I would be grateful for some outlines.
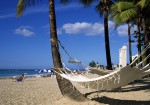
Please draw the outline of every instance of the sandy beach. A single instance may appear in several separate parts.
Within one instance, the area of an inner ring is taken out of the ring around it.
[[[89,90],[79,86],[80,85],[75,84],[79,90],[89,98],[91,99],[91,101],[83,102],[77,102],[69,99],[62,96],[60,91],[55,77],[50,77],[42,78],[44,77],[39,77],[37,78],[27,78],[22,82],[17,82],[13,79],[0,79],[0,105],[150,105],[150,78],[141,80],[140,79],[137,83],[128,85],[123,87],[120,91],[116,91],[112,92],[113,91],[103,92],[91,92],[94,90]]]

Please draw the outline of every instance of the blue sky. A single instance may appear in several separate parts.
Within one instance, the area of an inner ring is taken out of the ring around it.
[[[0,68],[28,68],[26,69],[32,68],[36,69],[41,68],[50,68],[52,65],[53,67],[50,43],[49,26],[48,2],[48,0],[44,0],[36,5],[28,7],[20,18],[16,18],[16,8],[18,0],[1,0],[0,3],[0,62]],[[63,5],[58,2],[59,0],[55,0],[56,10],[56,15],[57,23],[58,37],[61,42],[70,55],[79,60],[85,65],[88,65],[89,62],[93,60],[101,64],[106,65],[105,48],[104,41],[103,18],[100,18],[98,13],[94,10],[94,5],[88,8],[84,8],[81,4],[75,1],[67,5]],[[127,25],[125,24],[119,26],[116,30],[114,29],[115,25],[113,21],[109,19],[110,46],[112,62],[114,64],[118,64],[119,60],[119,49],[125,44],[128,48]],[[64,52],[60,49],[63,61],[67,64],[68,58]],[[136,44],[133,44],[133,55],[137,54]]]

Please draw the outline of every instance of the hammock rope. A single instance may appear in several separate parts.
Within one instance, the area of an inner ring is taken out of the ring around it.
[[[131,62],[130,65],[131,67],[133,63],[134,64],[145,52],[150,48],[150,44],[148,44],[146,48],[142,51],[140,55],[138,55],[138,57]]]

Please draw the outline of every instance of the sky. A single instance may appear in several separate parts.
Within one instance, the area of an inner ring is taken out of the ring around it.
[[[50,41],[49,22],[49,13],[48,0],[43,0],[39,2],[32,6],[28,6],[21,17],[16,17],[16,9],[18,0],[0,0],[0,69],[19,69],[17,68],[26,69],[38,69],[49,68],[53,66],[52,58]],[[88,8],[83,6],[77,0],[73,0],[68,4],[65,5],[60,3],[59,0],[55,0],[56,17],[57,25],[57,31],[58,37],[60,41],[66,50],[70,55],[76,59],[81,61],[86,67],[92,60],[99,63],[99,64],[106,65],[105,44],[104,40],[104,36],[103,17],[100,17],[98,13],[95,10],[95,6],[94,4]],[[127,25],[125,24],[120,25],[116,30],[115,28],[115,24],[113,20],[109,20],[109,31],[111,59],[113,64],[119,64],[119,49],[124,45],[128,46]],[[68,65],[68,57],[64,51],[60,48],[61,57],[63,62]],[[136,42],[132,46],[132,53],[133,55],[137,54]],[[132,34],[134,31],[135,27],[132,28]],[[127,54],[127,59],[129,59],[129,54]]]

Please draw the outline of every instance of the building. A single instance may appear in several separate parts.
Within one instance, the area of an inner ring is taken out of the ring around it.
[[[121,68],[126,66],[127,64],[127,47],[125,46],[121,46],[123,47],[119,49],[119,67],[121,67]]]

